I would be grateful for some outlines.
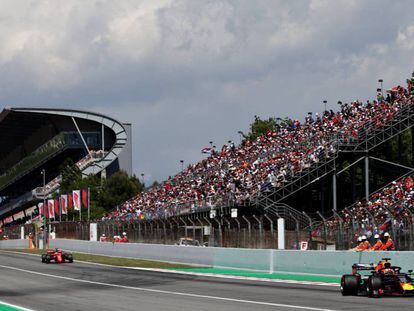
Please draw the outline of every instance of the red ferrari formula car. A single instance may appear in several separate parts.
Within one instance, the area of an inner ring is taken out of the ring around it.
[[[401,267],[391,265],[390,258],[384,258],[375,266],[373,263],[369,264],[354,264],[352,267],[352,274],[343,275],[341,279],[341,292],[343,296],[352,295],[366,295],[369,297],[394,296],[414,296],[414,284],[412,278],[411,278],[413,270],[408,270],[408,273],[401,272]],[[365,276],[360,274],[365,272]]]
[[[47,250],[47,253],[41,255],[42,263],[51,263],[49,262],[53,261],[56,263],[63,263],[67,261],[67,262],[72,263],[73,261],[73,256],[71,253],[65,252],[57,248],[53,250]]]

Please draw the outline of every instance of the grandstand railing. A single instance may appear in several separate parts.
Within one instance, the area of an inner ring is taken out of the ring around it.
[[[62,176],[60,175],[55,178],[45,185],[45,187],[38,187],[34,189],[35,196],[39,198],[41,198],[50,194],[57,190],[60,186],[60,184],[62,181]],[[79,169],[81,172],[85,170],[88,166],[92,165],[94,162],[99,161],[105,156],[106,152],[100,151],[90,151],[92,152],[80,160],[75,164]]]
[[[39,166],[52,156],[60,152],[66,147],[65,139],[63,134],[59,134],[38,148],[0,176],[0,189],[3,189],[17,180],[28,172]]]

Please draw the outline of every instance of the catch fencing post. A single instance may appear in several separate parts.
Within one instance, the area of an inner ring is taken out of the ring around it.
[[[338,248],[342,250],[343,249],[345,249],[344,243],[343,226],[343,220],[341,216],[337,213],[335,209],[332,209],[333,213],[334,213],[335,217],[337,217],[339,221],[339,225]]]
[[[309,222],[309,250],[313,249],[312,248],[312,239],[313,223],[312,218],[309,216],[307,214],[304,210],[302,213],[308,220]]]
[[[191,224],[193,228],[193,242],[196,238],[194,237],[196,236],[195,231],[195,224],[189,217],[188,220]]]
[[[324,229],[324,247],[326,251],[327,248],[327,231],[326,220],[323,216],[319,211],[315,211],[322,220]]]
[[[222,245],[222,232],[221,223],[215,218],[212,219],[217,222],[218,226],[219,234],[219,245],[217,245],[221,247]]]
[[[271,241],[271,245],[270,245],[272,249],[274,246],[274,224],[272,219],[266,214],[264,214],[264,217],[269,221],[270,225]]]
[[[205,221],[209,224],[210,229],[209,242],[209,246],[210,246],[212,239],[212,233],[211,235],[212,231],[212,224],[208,218],[207,217],[203,217]]]
[[[201,227],[201,241],[200,241],[203,246],[204,244],[204,225],[202,221],[197,217],[196,220],[200,223]]]
[[[296,239],[296,248],[299,249],[300,249],[299,240],[299,222],[297,218],[296,217],[295,218],[293,214],[289,212],[290,217],[293,219],[294,219],[295,223]]]

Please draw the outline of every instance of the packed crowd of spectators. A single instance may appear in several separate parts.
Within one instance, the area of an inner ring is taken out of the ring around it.
[[[189,166],[184,170],[157,186],[152,187],[123,204],[119,209],[107,215],[102,219],[127,218],[148,218],[175,215],[183,211],[233,202],[240,204],[248,202],[263,190],[282,187],[288,182],[310,167],[335,155],[339,142],[344,143],[353,142],[392,119],[399,110],[405,106],[413,104],[414,76],[406,88],[398,86],[390,90],[385,98],[380,91],[376,100],[364,102],[356,101],[349,103],[340,103],[340,111],[327,110],[320,114],[309,113],[303,123],[298,120],[287,119],[280,121],[274,129],[253,140],[245,139],[238,147],[232,143],[226,144],[219,150],[213,149],[208,158]]]
[[[355,204],[347,209],[342,211],[339,216],[345,224],[354,226],[357,234],[364,234],[370,237],[375,234],[380,234],[390,229],[391,225],[400,230],[404,230],[407,221],[409,222],[413,221],[411,215],[414,214],[412,207],[414,203],[414,175],[410,175],[399,180],[394,181],[389,185],[385,187],[381,190],[371,195],[369,201],[365,200],[356,202]],[[338,217],[335,217],[327,223],[331,231],[338,228],[340,220]]]

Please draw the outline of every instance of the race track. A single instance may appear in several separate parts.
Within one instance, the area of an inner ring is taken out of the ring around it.
[[[42,265],[39,257],[0,251],[0,300],[9,303],[36,310],[145,310],[180,310],[184,311],[205,310],[235,311],[260,310],[371,310],[413,309],[414,298],[391,298],[371,299],[364,297],[342,297],[337,287],[272,283],[253,281],[232,280],[127,269],[83,263]]]

